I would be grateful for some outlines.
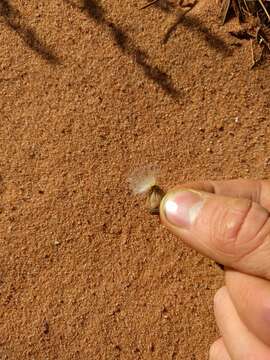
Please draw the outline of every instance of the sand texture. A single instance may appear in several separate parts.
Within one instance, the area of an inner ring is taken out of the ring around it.
[[[214,263],[191,250],[162,227],[157,217],[149,215],[145,210],[143,197],[132,195],[126,179],[133,170],[151,163],[158,165],[160,185],[166,188],[190,180],[270,177],[269,113],[270,109],[269,62],[251,70],[250,41],[233,38],[228,32],[240,26],[235,18],[223,26],[218,22],[216,2],[201,0],[184,17],[180,10],[165,1],[143,10],[144,1],[50,0],[1,0],[0,5],[0,321],[0,360],[7,360],[91,360],[133,360],[146,359],[169,360],[206,360],[210,345],[218,336],[213,314],[213,295],[223,283],[223,274]]]

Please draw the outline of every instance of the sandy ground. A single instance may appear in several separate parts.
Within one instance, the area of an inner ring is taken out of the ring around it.
[[[107,359],[168,359],[195,360],[207,359],[208,347],[219,336],[214,322],[212,300],[215,291],[223,284],[223,274],[214,263],[190,250],[161,226],[157,218],[146,214],[142,198],[132,196],[126,180],[131,171],[143,165],[157,163],[160,169],[160,184],[166,188],[188,180],[232,178],[240,177],[251,178],[270,177],[269,112],[270,108],[269,63],[251,70],[250,41],[240,41],[230,36],[227,31],[239,27],[234,19],[222,27],[217,20],[217,7],[213,1],[201,0],[184,18],[163,0],[160,5],[139,11],[145,1],[50,0],[1,0],[0,7],[0,246],[0,360]]]

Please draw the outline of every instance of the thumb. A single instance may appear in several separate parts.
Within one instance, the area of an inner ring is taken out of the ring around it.
[[[243,198],[236,198],[218,195],[202,191],[182,188],[176,188],[166,194],[161,203],[160,208],[161,220],[166,227],[175,234],[179,236],[189,245],[205,255],[229,267],[234,268],[240,271],[263,277],[270,279],[270,228],[269,213],[264,207],[253,201]]]

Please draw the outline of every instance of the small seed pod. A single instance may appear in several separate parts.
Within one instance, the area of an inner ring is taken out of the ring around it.
[[[146,207],[150,214],[159,214],[159,208],[161,201],[165,194],[165,192],[156,184],[157,176],[157,169],[153,166],[150,165],[136,170],[132,173],[128,179],[131,188],[134,194],[145,194],[147,198],[146,201]]]
[[[225,269],[224,265],[217,262],[214,263],[223,271],[225,270]]]
[[[161,201],[165,194],[165,192],[157,185],[153,185],[148,192],[147,196],[146,205],[148,210],[150,214],[157,215],[159,215],[160,211],[159,210]]]

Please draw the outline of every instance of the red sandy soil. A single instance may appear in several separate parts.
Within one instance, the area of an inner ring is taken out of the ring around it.
[[[270,175],[269,113],[270,109],[269,62],[250,70],[251,60],[250,42],[234,39],[227,31],[240,27],[234,18],[222,27],[217,19],[218,6],[209,0],[202,0],[176,25],[178,10],[163,3],[140,11],[145,1],[43,0],[1,0],[0,5],[0,62],[1,66],[0,89],[0,360],[105,359],[171,359],[196,360],[207,359],[208,347],[218,336],[213,314],[213,295],[223,282],[223,274],[214,263],[190,250],[161,226],[157,218],[146,213],[143,199],[133,196],[126,180],[131,171],[141,166],[156,163],[160,169],[160,184],[165,188],[190,180],[245,177],[262,178]]]

